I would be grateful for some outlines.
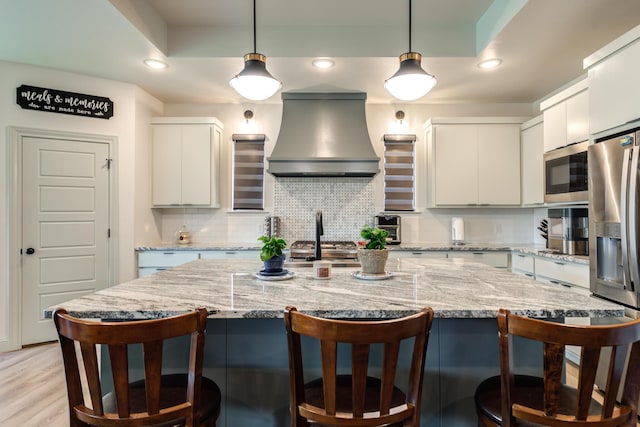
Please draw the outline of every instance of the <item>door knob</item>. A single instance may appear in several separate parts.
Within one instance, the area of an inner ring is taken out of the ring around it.
[[[25,252],[26,252],[27,255],[31,255],[35,253],[35,252],[34,248],[27,248]]]

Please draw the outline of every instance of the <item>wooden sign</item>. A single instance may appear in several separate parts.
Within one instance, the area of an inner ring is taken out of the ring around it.
[[[45,88],[25,85],[22,85],[17,88],[17,103],[21,108],[34,110],[88,117],[107,119],[113,116],[114,103],[109,98]]]

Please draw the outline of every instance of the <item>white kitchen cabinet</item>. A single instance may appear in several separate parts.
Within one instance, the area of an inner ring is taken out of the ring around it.
[[[638,72],[640,68],[640,25],[607,45],[584,60],[583,65],[588,71],[589,93],[590,100],[589,107],[590,132],[594,134],[635,121],[640,120],[640,78]]]
[[[412,258],[435,259],[443,259],[447,258],[447,251],[437,251],[417,250],[413,251],[407,250],[392,250],[389,254],[389,258]]]
[[[200,252],[200,259],[247,259],[260,260],[260,250],[212,250],[208,251],[204,251]]]
[[[540,280],[545,279],[549,279],[554,283],[570,286],[574,286],[589,290],[589,266],[586,264],[581,264],[553,259],[543,258],[537,258],[535,264],[535,268],[536,278]]]
[[[513,273],[525,274],[531,278],[530,274],[534,274],[536,280],[568,287],[573,287],[589,292],[589,265],[580,263],[517,252],[512,252],[511,257],[511,269]]]
[[[511,270],[513,273],[528,277],[528,278],[535,279],[535,263],[534,256],[525,254],[517,253],[513,253],[511,257]]]
[[[261,250],[227,250],[218,249],[214,250],[194,251],[187,250],[149,251],[137,251],[138,269],[138,277],[142,277],[164,270],[181,265],[188,262],[199,259],[247,259],[260,260],[259,255]]]
[[[521,180],[522,202],[522,206],[529,206],[540,205],[544,203],[544,162],[543,158],[544,150],[544,137],[543,130],[544,124],[542,115],[523,123],[521,127]]]
[[[222,135],[222,125],[216,118],[176,118],[165,117],[152,119],[153,135],[152,149],[153,187],[153,205],[157,207],[219,207],[219,154]]]
[[[138,267],[138,277],[144,277],[155,273],[164,270],[189,262],[194,260],[199,259],[199,252],[195,251],[141,251],[137,253]]]
[[[511,271],[516,274],[524,275],[533,278],[537,281],[554,285],[562,286],[585,295],[590,295],[589,284],[589,265],[535,256],[533,255],[513,252],[511,258]],[[574,363],[579,365],[580,359],[580,348],[573,346],[566,346],[566,357]],[[584,317],[566,317],[564,320],[566,324],[579,325],[590,325],[590,318]]]
[[[493,251],[449,251],[447,257],[450,258],[460,258],[486,264],[496,268],[509,268],[509,252]]]
[[[434,207],[443,206],[520,205],[520,128],[523,118],[488,118],[477,118],[430,119],[425,125],[429,171],[429,195],[430,205]]]
[[[587,79],[586,78],[540,103],[540,107],[543,112],[544,128],[543,126],[544,144],[544,150],[545,152],[571,144],[584,141],[589,139],[589,94],[588,90]]]
[[[416,258],[431,259],[458,258],[470,260],[486,264],[498,268],[507,268],[509,263],[509,252],[495,251],[478,251],[456,250],[452,251],[436,250],[391,250],[389,258]]]

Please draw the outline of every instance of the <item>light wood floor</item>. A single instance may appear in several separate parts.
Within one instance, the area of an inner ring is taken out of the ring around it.
[[[46,426],[59,427],[69,426],[65,379],[62,367],[61,351],[57,342],[28,348],[12,352],[0,353],[0,427],[42,427]]]
[[[12,352],[0,353],[0,427],[69,427],[66,385],[62,365],[61,354],[58,342],[35,346]],[[567,383],[574,385],[577,383],[576,376],[576,367],[568,362],[567,367]]]

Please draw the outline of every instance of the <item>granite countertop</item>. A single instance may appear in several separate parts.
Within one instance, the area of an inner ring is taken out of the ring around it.
[[[536,282],[501,269],[462,259],[418,259],[414,258],[389,259],[387,269],[392,275],[390,279],[375,281],[355,279],[356,268],[333,268],[331,280],[315,280],[311,268],[292,269],[294,276],[291,280],[273,281],[259,280],[253,276],[263,267],[259,260],[198,260],[149,276],[137,279],[60,304],[74,315],[87,318],[132,319],[164,317],[202,306],[208,309],[210,318],[281,318],[286,305],[294,305],[300,310],[317,316],[343,318],[387,318],[403,316],[415,312],[424,306],[432,306],[437,318],[494,318],[499,308],[506,307],[519,314],[544,318],[571,316],[580,317],[619,317],[625,314],[621,306],[589,296],[582,292],[559,286]],[[44,314],[50,316],[54,306]]]
[[[519,243],[469,243],[462,245],[454,245],[446,243],[412,243],[396,245],[388,245],[387,247],[392,251],[398,250],[403,251],[502,251],[515,252],[582,264],[589,264],[589,256],[568,255],[550,252],[544,245],[530,245]],[[262,245],[251,243],[206,243],[204,242],[185,244],[174,243],[160,243],[155,245],[141,246],[136,247],[135,250],[139,252],[144,251],[178,251],[182,250],[197,251],[217,250],[226,251],[260,250]]]

